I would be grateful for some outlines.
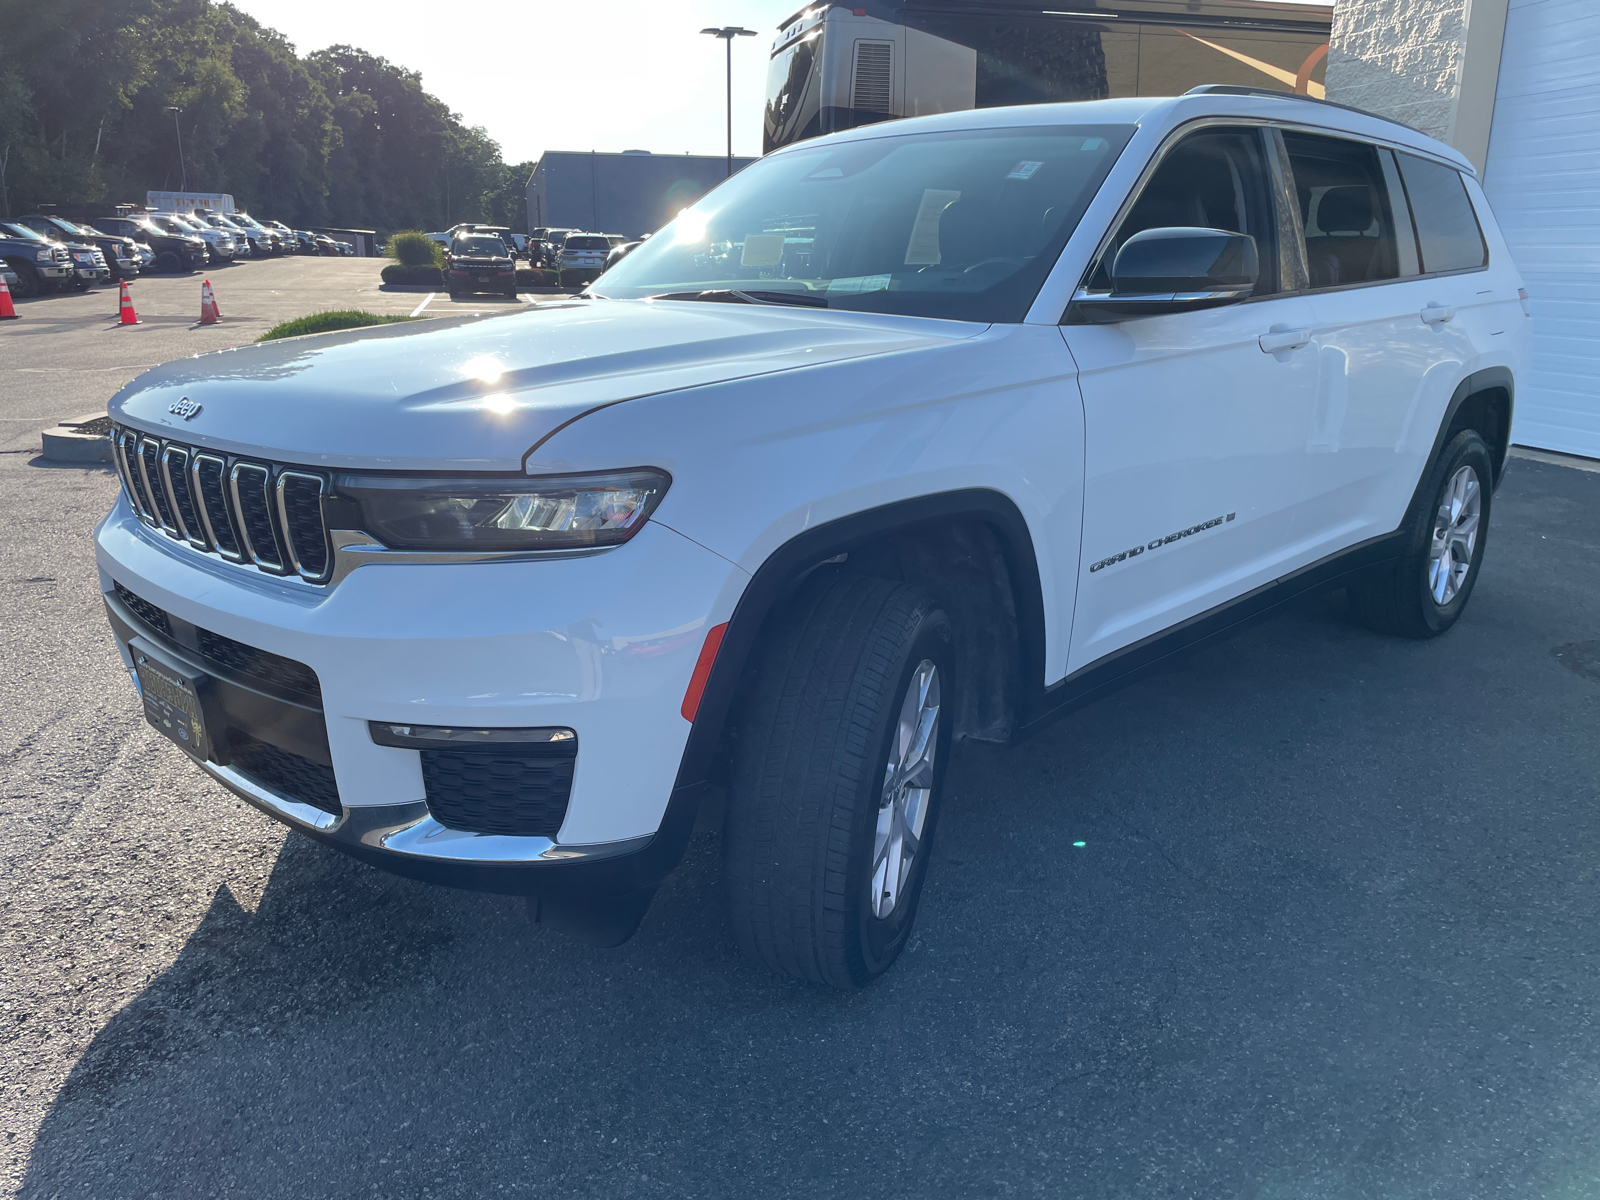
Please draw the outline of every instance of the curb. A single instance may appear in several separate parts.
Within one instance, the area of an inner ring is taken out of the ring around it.
[[[84,415],[42,432],[42,456],[53,461],[94,463],[112,461],[110,438],[108,434],[80,433],[78,427],[105,418],[103,411]]]

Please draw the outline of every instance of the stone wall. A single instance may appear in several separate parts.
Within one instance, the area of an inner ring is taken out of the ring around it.
[[[1334,15],[1326,74],[1327,98],[1388,117],[1445,141],[1451,141],[1461,65],[1466,46],[1470,0],[1339,0]]]

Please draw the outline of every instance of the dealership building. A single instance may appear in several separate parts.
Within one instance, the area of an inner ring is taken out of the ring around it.
[[[1595,0],[1341,0],[1336,8],[1326,74],[1327,98],[1391,117],[1452,144],[1477,166],[1503,232],[1532,295],[1535,352],[1532,376],[1519,384],[1513,440],[1523,445],[1600,459],[1600,69],[1600,3]]]
[[[633,239],[655,231],[729,175],[729,161],[725,156],[657,155],[640,149],[614,153],[550,151],[541,156],[527,184],[528,228],[570,228],[599,233],[621,234]],[[735,173],[754,159],[733,157],[732,169]]]

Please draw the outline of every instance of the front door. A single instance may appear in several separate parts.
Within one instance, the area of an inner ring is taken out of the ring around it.
[[[1252,300],[1190,313],[1134,317],[1109,325],[1067,324],[1062,330],[1077,365],[1085,415],[1085,487],[1081,565],[1067,670],[1071,672],[1303,565],[1293,539],[1298,507],[1308,497],[1302,473],[1316,392],[1317,368],[1309,300],[1281,288],[1291,260],[1280,254],[1280,225],[1286,216],[1276,175],[1269,169],[1267,131],[1251,128],[1209,128],[1190,134],[1168,152],[1113,237],[1089,286],[1109,285],[1109,260],[1124,240],[1145,228],[1195,226],[1247,233],[1257,240],[1262,273]]]

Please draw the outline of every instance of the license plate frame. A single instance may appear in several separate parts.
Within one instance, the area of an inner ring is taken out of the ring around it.
[[[212,757],[211,723],[207,718],[208,699],[212,691],[212,677],[187,666],[141,637],[135,637],[129,644],[146,719],[149,724],[194,758],[203,761]]]

